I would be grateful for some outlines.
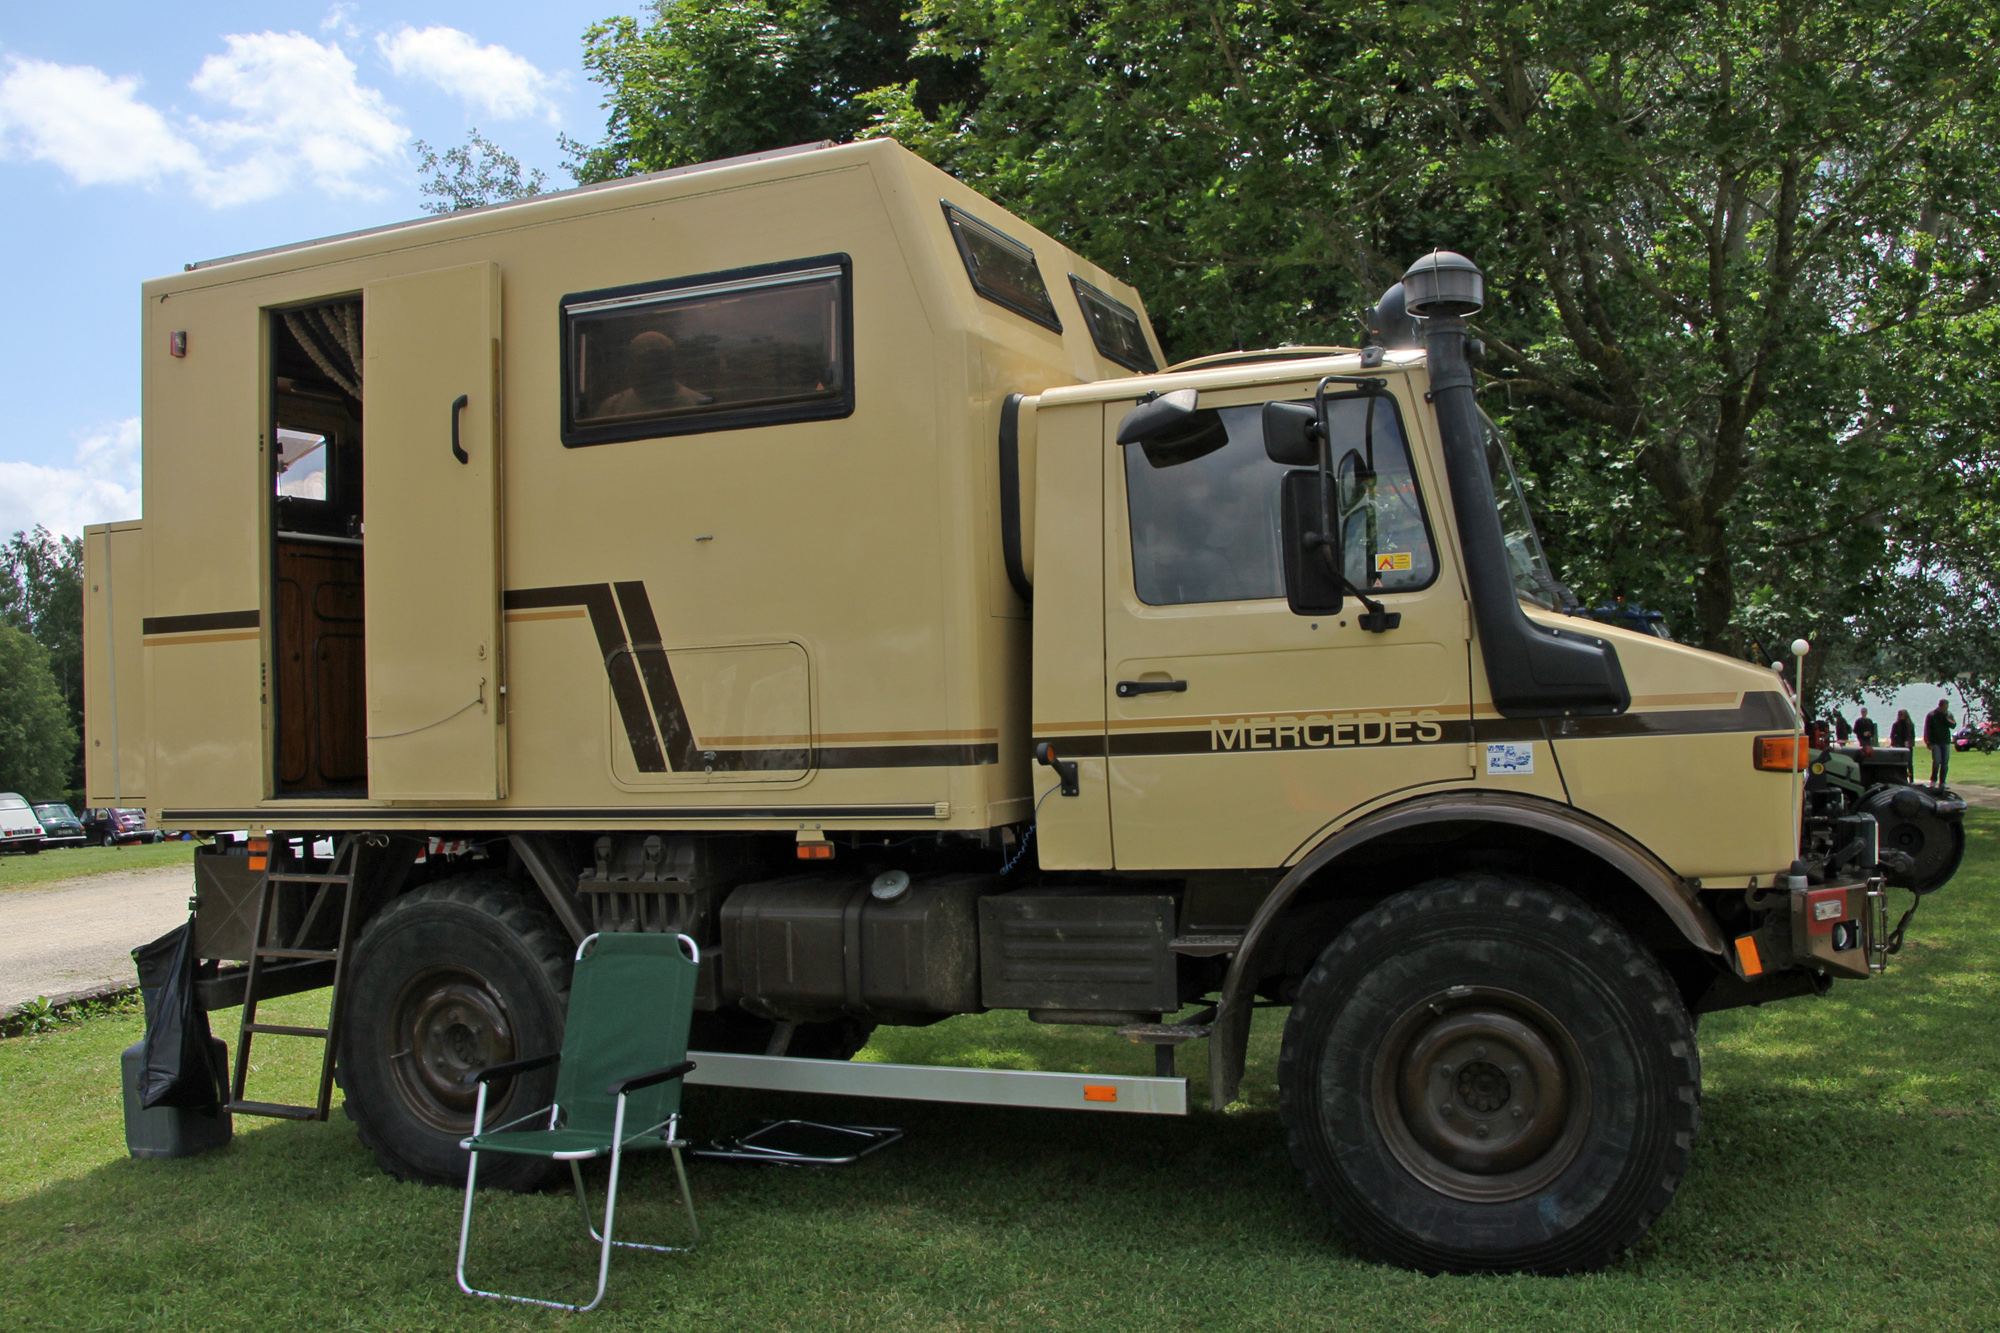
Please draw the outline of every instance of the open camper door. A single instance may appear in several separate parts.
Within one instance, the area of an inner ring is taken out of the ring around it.
[[[498,419],[500,296],[498,266],[485,262],[373,283],[364,288],[365,415],[364,514],[367,736],[370,797],[395,800],[493,800],[505,795],[504,713],[502,709]]]

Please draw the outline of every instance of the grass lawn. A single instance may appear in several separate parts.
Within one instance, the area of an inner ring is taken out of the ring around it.
[[[1953,784],[1963,783],[2000,788],[2000,752],[1991,753],[1969,752],[1955,752],[1951,756],[1948,781]],[[1916,776],[1920,781],[1929,777],[1929,752],[1920,752],[1916,757]]]
[[[1179,1119],[794,1098],[695,1088],[686,1099],[693,1134],[702,1139],[784,1113],[908,1127],[908,1139],[855,1169],[793,1172],[692,1163],[705,1240],[694,1255],[616,1255],[610,1297],[589,1326],[603,1329],[1670,1330],[1991,1330],[2000,1312],[2000,931],[1990,914],[2000,879],[2000,813],[1972,811],[1966,867],[1916,918],[1912,942],[1884,981],[1839,984],[1829,998],[1711,1016],[1701,1024],[1705,1120],[1693,1171],[1647,1240],[1611,1271],[1583,1278],[1426,1278],[1357,1261],[1327,1231],[1288,1164],[1271,1092],[1279,1013],[1260,1013],[1243,1107]],[[568,1315],[463,1298],[450,1277],[460,1195],[382,1176],[342,1118],[325,1125],[243,1120],[229,1150],[172,1163],[125,1157],[116,1086],[119,1050],[141,1034],[138,1016],[123,1014],[0,1045],[0,1327],[16,1329],[534,1329],[574,1322]],[[594,1256],[566,1196],[485,1196],[473,1277],[542,1293],[586,1293]],[[1146,1070],[1148,1054],[1106,1035],[1034,1027],[1011,1014],[884,1032],[871,1057]],[[620,1235],[667,1239],[673,1220],[667,1163],[652,1155],[628,1172]],[[301,1095],[316,1070],[317,1044],[261,1038],[256,1095]],[[277,1021],[316,1021],[309,995],[267,1006]]]
[[[155,844],[128,844],[112,847],[49,848],[36,855],[10,854],[0,857],[0,890],[44,887],[62,880],[124,870],[143,870],[190,864],[196,843],[175,841]]]

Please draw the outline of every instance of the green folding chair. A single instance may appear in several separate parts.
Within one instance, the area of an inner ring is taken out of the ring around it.
[[[685,935],[609,933],[589,935],[578,948],[561,1051],[490,1067],[471,1076],[478,1083],[474,1133],[460,1144],[470,1152],[457,1266],[457,1283],[466,1294],[583,1312],[593,1309],[604,1299],[612,1246],[666,1252],[690,1250],[700,1240],[677,1134],[683,1076],[696,1067],[686,1056],[699,962],[699,947]],[[480,1153],[497,1152],[568,1162],[586,1227],[601,1246],[596,1295],[582,1305],[477,1289],[466,1281],[466,1262]],[[622,1157],[628,1149],[670,1149],[692,1235],[687,1246],[657,1246],[612,1239]],[[559,1062],[556,1102],[489,1130],[483,1126],[489,1083]],[[601,1234],[593,1223],[579,1163],[609,1154],[610,1174]],[[538,1128],[518,1128],[540,1119]]]

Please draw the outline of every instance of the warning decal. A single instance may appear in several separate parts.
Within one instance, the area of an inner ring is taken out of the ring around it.
[[[1412,570],[1412,557],[1410,552],[1382,552],[1375,556],[1374,570],[1378,573],[1391,572],[1406,572]]]

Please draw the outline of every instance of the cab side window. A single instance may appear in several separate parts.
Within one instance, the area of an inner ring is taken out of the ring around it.
[[[1146,605],[1170,605],[1285,597],[1279,492],[1287,467],[1270,462],[1263,447],[1260,405],[1214,409],[1210,430],[1168,451],[1128,445],[1125,461],[1135,592]],[[1414,591],[1433,583],[1438,569],[1426,517],[1394,400],[1376,397],[1371,424],[1367,399],[1356,397],[1330,401],[1335,485],[1331,506],[1348,581],[1368,592]]]

